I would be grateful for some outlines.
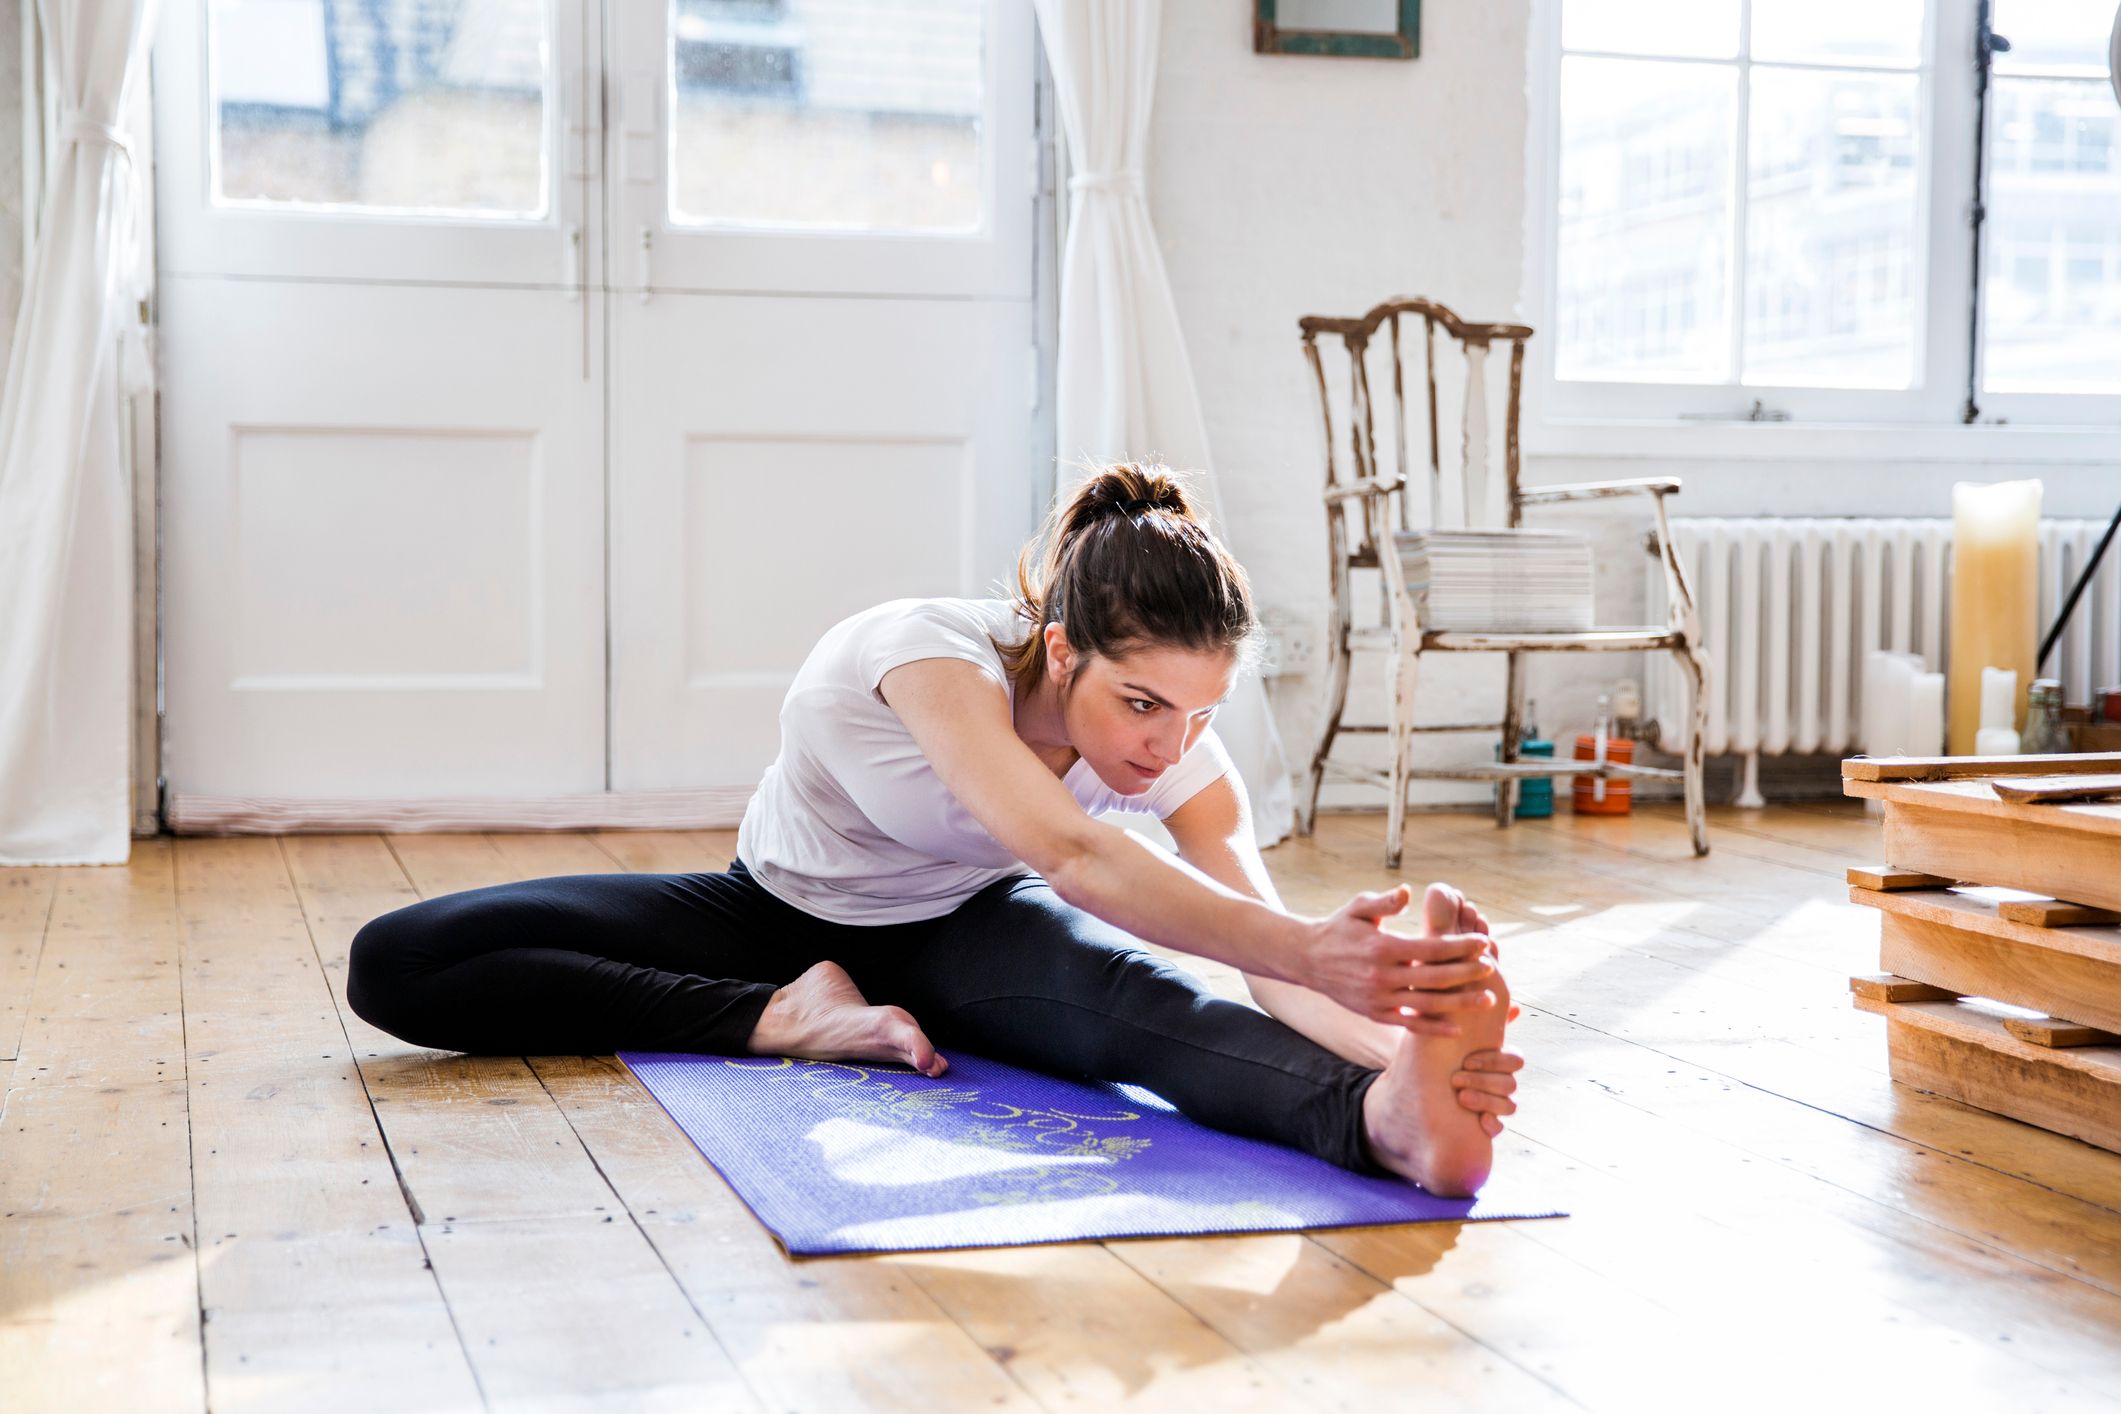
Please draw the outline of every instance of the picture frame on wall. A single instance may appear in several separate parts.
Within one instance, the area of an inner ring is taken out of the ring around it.
[[[1419,56],[1419,0],[1254,0],[1254,51],[1259,53],[1411,59]]]

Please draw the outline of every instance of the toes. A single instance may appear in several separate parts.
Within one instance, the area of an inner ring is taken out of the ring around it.
[[[899,1007],[882,1008],[887,1013],[894,1047],[914,1070],[932,1077],[941,1075],[947,1068],[947,1061],[936,1050],[910,1013]]]
[[[1455,931],[1463,899],[1456,889],[1437,881],[1429,885],[1424,896],[1424,924],[1427,932],[1433,936],[1441,936]]]

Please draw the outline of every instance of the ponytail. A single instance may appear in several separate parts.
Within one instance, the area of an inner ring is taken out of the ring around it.
[[[1016,558],[1016,611],[1034,626],[1022,643],[996,643],[1019,699],[1036,689],[1046,676],[1046,624],[1061,623],[1075,651],[1117,659],[1138,648],[1167,646],[1237,654],[1241,664],[1254,658],[1260,628],[1243,568],[1204,523],[1183,483],[1166,466],[1118,461],[1092,474],[1064,501],[1057,500],[1043,527]]]

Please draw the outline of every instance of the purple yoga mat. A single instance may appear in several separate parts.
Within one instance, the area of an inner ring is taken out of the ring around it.
[[[940,1079],[899,1066],[626,1051],[620,1058],[793,1256],[926,1250],[1126,1237],[1277,1231],[1391,1223],[1565,1216],[1512,1190],[1505,1174],[1472,1199],[1444,1199],[1396,1179],[1360,1175],[1296,1150],[1206,1128],[1140,1087],[1066,1080],[957,1051]]]

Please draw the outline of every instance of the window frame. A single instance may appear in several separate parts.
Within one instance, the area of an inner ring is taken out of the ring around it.
[[[1662,447],[1694,454],[1775,446],[1857,454],[1869,448],[1908,453],[1904,438],[1915,433],[1927,456],[1985,458],[2013,452],[2038,428],[2041,456],[2070,460],[2111,460],[2115,425],[2121,423],[2121,394],[1978,393],[1979,417],[1970,425],[1965,418],[1970,372],[1980,341],[1972,323],[1980,289],[1973,263],[1974,145],[1982,104],[1974,57],[1982,6],[1973,0],[1925,0],[1917,121],[1923,159],[1916,174],[1918,223],[1914,260],[1916,379],[1909,389],[1808,388],[1718,383],[1559,379],[1555,373],[1560,145],[1561,7],[1565,0],[1533,0],[1530,31],[1524,308],[1546,337],[1529,341],[1527,450],[1535,454],[1657,454]],[[1734,150],[1730,307],[1743,302],[1743,206],[1750,57],[1726,61],[1670,60],[1736,64],[1740,76]],[[1749,31],[1753,0],[1740,0],[1740,24]],[[1992,243],[1984,241],[1983,262],[1993,259]]]

